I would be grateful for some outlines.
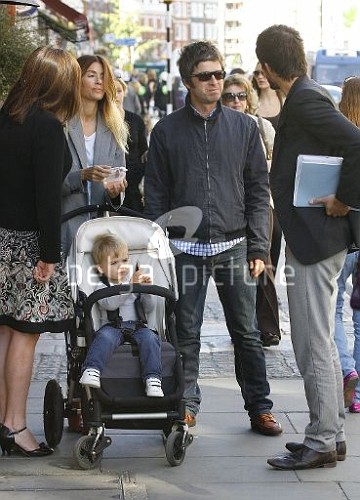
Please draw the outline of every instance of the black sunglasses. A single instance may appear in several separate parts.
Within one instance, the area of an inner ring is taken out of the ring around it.
[[[239,92],[237,93],[225,93],[222,95],[222,99],[225,101],[235,101],[236,99],[236,98],[240,101],[245,101],[247,98],[247,93],[245,92]]]
[[[209,71],[201,72],[196,74],[192,74],[191,77],[196,77],[201,81],[210,81],[213,75],[217,80],[219,80],[224,79],[226,75],[226,72],[222,70],[216,70],[218,71],[214,71],[208,72]]]
[[[254,76],[256,77],[261,76],[259,75],[265,76],[263,71],[261,70],[255,70],[253,73]]]

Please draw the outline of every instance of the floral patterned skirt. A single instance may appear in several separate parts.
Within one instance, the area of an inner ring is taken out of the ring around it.
[[[6,325],[18,331],[26,333],[60,332],[69,330],[74,324],[74,308],[66,272],[61,264],[56,265],[54,273],[47,283],[38,283],[33,276],[33,270],[39,258],[39,253],[38,233],[34,231],[19,231],[0,228],[0,325]]]

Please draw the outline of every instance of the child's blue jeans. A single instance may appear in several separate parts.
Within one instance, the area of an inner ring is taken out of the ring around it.
[[[157,378],[161,380],[161,346],[159,337],[157,333],[147,327],[143,327],[136,329],[136,321],[123,321],[121,330],[108,324],[105,325],[98,330],[92,343],[91,344],[85,360],[83,368],[96,368],[101,374],[115,349],[125,343],[124,328],[133,330],[132,336],[138,347],[142,377],[144,381],[151,377]]]

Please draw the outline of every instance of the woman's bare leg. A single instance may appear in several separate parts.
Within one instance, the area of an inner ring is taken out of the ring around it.
[[[0,328],[0,423],[3,423],[4,421],[6,410],[7,401],[7,397],[5,379],[5,363],[7,355],[9,345],[11,337],[11,331],[9,327],[1,325]]]
[[[13,430],[19,430],[26,426],[26,406],[33,368],[34,356],[36,344],[39,338],[39,334],[32,334],[22,333],[15,330],[11,329],[11,336],[5,361],[5,366],[4,375],[6,391],[6,410],[4,420],[4,425]],[[15,436],[16,442],[22,447],[28,450],[32,450],[38,447],[38,443],[29,430],[27,430]]]

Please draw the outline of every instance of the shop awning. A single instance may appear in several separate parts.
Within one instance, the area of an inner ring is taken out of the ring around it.
[[[89,38],[89,28],[87,18],[85,15],[77,11],[59,0],[43,0],[43,2],[46,6],[46,10],[40,9],[39,11],[39,15],[52,30],[58,33],[66,39],[73,42],[87,41]]]
[[[0,4],[16,5],[25,6],[39,7],[39,5],[36,1],[28,0],[0,0]]]

